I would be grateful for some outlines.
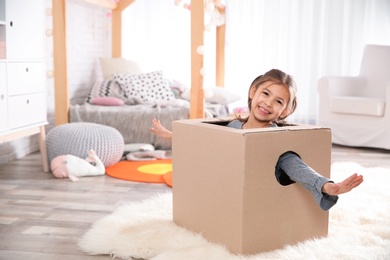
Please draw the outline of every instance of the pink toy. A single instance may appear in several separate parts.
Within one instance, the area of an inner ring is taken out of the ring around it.
[[[101,161],[96,154],[94,150],[90,150],[88,153],[88,157],[85,159],[80,158],[73,155],[63,155],[55,157],[51,162],[50,167],[54,176],[58,178],[64,178],[68,177],[71,181],[77,181],[79,177],[90,176],[105,175],[105,166]]]

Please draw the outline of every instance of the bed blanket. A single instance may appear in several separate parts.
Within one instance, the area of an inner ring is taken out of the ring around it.
[[[90,122],[110,126],[116,128],[123,136],[125,144],[138,143],[148,143],[154,145],[156,149],[167,150],[171,150],[171,142],[150,132],[153,117],[159,119],[164,126],[171,131],[172,120],[188,119],[189,113],[189,108],[184,106],[180,107],[166,106],[168,107],[160,107],[154,104],[148,104],[125,106],[99,106],[88,104],[87,103],[82,105],[70,105],[70,122]]]

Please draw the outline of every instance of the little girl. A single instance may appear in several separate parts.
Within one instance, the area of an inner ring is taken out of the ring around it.
[[[248,95],[248,101],[249,115],[245,117],[238,116],[227,124],[228,127],[243,129],[271,127],[277,127],[285,124],[285,119],[295,111],[297,104],[296,94],[297,90],[295,83],[291,76],[277,69],[273,69],[262,75],[256,78],[251,84]],[[283,154],[279,157],[276,168],[276,175],[279,181],[283,185],[288,185],[297,182],[311,192],[316,202],[323,211],[328,210],[337,203],[338,195],[348,192],[359,185],[363,182],[363,176],[359,175],[355,173],[340,183],[336,183],[322,176],[316,172],[309,166],[302,161],[298,154],[290,151]],[[160,124],[158,120],[154,119],[151,131],[157,135],[166,138],[171,138],[172,133]]]

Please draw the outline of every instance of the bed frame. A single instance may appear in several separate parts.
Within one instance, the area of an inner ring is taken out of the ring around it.
[[[67,77],[67,61],[66,38],[66,0],[52,0],[53,28],[54,75],[55,95],[55,126],[69,122],[69,112],[70,108]],[[198,54],[196,50],[198,46],[204,45],[203,33],[204,29],[203,22],[197,22],[204,20],[204,0],[192,0],[191,5],[191,86],[190,109],[190,118],[204,118],[204,102],[203,77],[199,72],[203,66],[203,56]],[[122,0],[117,3],[110,0],[84,0],[87,2],[112,10],[112,58],[121,57],[122,53],[122,40],[121,36],[122,16],[122,11],[130,6],[135,0]],[[224,86],[224,66],[225,24],[216,28],[216,86]]]

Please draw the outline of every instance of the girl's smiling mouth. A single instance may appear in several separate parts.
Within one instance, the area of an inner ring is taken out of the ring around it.
[[[260,113],[265,114],[270,114],[271,112],[270,111],[266,109],[261,106],[258,106],[258,109]]]

